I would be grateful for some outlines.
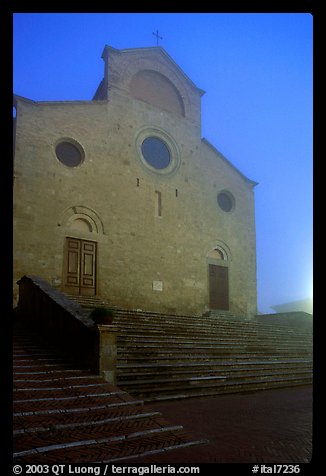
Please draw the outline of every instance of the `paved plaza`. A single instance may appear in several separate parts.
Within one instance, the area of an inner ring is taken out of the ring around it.
[[[146,458],[146,462],[171,463],[264,463],[297,464],[310,462],[312,457],[312,386],[263,391],[249,394],[238,394],[171,402],[151,404],[149,407],[161,411],[165,418],[177,424],[183,425],[184,429],[197,439],[209,439],[209,444],[183,450],[178,450],[165,455],[157,455],[150,458]]]

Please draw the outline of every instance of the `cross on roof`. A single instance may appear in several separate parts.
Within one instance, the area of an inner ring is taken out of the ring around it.
[[[164,38],[159,35],[159,31],[157,29],[156,32],[152,32],[153,35],[156,36],[157,43],[157,47],[159,43],[159,39],[163,40],[162,39]]]

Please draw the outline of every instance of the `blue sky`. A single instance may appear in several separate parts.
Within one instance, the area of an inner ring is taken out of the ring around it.
[[[313,130],[312,111],[313,91],[313,18],[309,13],[78,13],[16,13],[14,17],[14,93],[35,100],[91,100],[103,76],[104,66],[101,54],[106,44],[119,49],[156,46],[156,39],[152,33],[158,29],[163,39],[159,43],[198,87],[206,91],[202,99],[202,136],[207,139],[249,178],[259,183],[255,190],[256,206],[258,307],[261,312],[272,312],[269,306],[312,297],[312,245]]]

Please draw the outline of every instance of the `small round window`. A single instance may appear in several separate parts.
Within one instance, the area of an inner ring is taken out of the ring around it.
[[[231,193],[224,191],[223,191],[218,194],[217,199],[218,204],[220,207],[224,212],[230,212],[233,210],[235,203],[234,197]]]
[[[69,141],[63,141],[58,143],[55,149],[56,155],[59,161],[65,165],[71,167],[75,167],[81,164],[83,160],[84,156],[81,147],[76,144]]]
[[[164,141],[157,137],[147,137],[143,142],[141,148],[142,154],[144,158],[148,164],[156,169],[161,170],[166,168],[170,165],[171,159],[171,155],[170,151],[168,147]]]

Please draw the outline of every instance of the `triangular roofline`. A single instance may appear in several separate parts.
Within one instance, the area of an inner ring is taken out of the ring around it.
[[[242,179],[246,182],[253,188],[258,185],[258,182],[252,180],[247,177],[236,167],[214,146],[206,139],[202,137],[201,141],[214,151],[217,155],[231,167],[240,175]]]
[[[126,53],[135,53],[139,51],[145,52],[146,51],[157,51],[170,62],[173,66],[182,76],[189,84],[189,85],[197,91],[200,96],[203,96],[206,92],[200,88],[198,88],[195,84],[185,73],[166,51],[165,49],[159,46],[149,47],[143,47],[123,49],[117,49],[109,45],[105,45],[102,55],[103,60],[105,61],[109,52],[111,51],[115,53],[121,54]]]

